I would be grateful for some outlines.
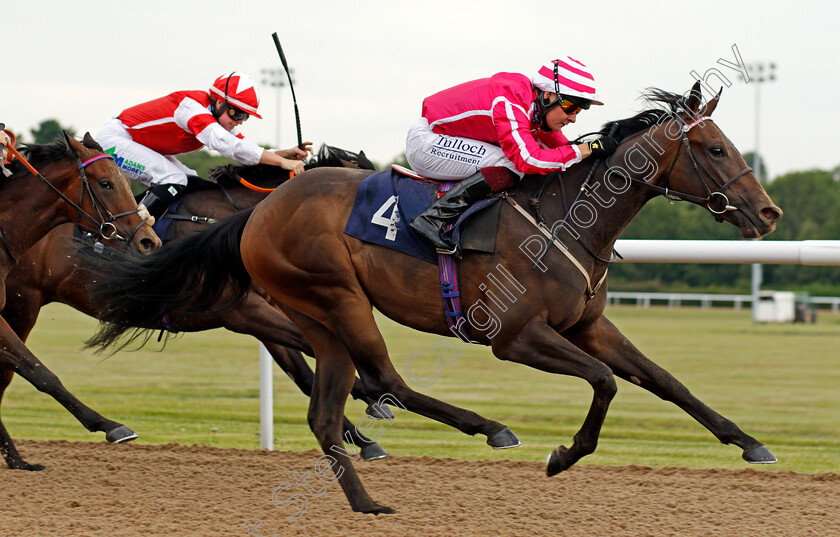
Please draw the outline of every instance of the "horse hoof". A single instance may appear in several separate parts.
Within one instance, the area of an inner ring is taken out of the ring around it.
[[[567,469],[570,466],[562,460],[568,450],[565,446],[561,445],[549,454],[546,460],[546,473],[549,478]]]
[[[22,460],[21,461],[9,464],[9,469],[15,470],[36,471],[41,471],[45,469],[45,466],[38,464],[29,464]]]
[[[385,458],[389,455],[382,447],[375,443],[372,443],[361,448],[360,452],[362,457],[366,461],[370,461]]]
[[[777,458],[764,446],[759,447],[748,451],[744,451],[742,455],[743,459],[752,464],[772,464],[777,462]]]
[[[356,511],[360,512],[377,515],[384,514],[392,514],[396,512],[393,508],[375,503],[371,505]]]
[[[369,405],[366,410],[366,414],[375,419],[380,420],[392,421],[394,419],[394,415],[392,411],[388,405],[382,404],[377,403],[379,402],[374,402]]]
[[[106,439],[109,443],[118,444],[132,441],[138,438],[138,435],[126,426],[121,425],[114,429],[113,429],[106,434]]]
[[[507,427],[489,436],[487,442],[493,449],[505,449],[514,448],[520,446],[521,442],[515,434]]]

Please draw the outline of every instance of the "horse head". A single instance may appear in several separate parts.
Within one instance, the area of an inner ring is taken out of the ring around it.
[[[658,123],[667,139],[662,141],[668,145],[662,160],[671,164],[660,175],[658,179],[651,182],[667,189],[666,196],[683,199],[705,207],[719,221],[726,221],[738,227],[743,238],[758,238],[774,231],[776,223],[782,216],[782,210],[774,204],[747,163],[734,145],[711,119],[712,115],[720,100],[720,92],[703,107],[699,80],[690,91],[687,98],[671,99],[672,114],[662,117],[669,120]]]
[[[160,240],[149,225],[138,215],[137,204],[131,190],[129,182],[112,158],[96,158],[105,156],[101,146],[96,142],[90,134],[86,133],[81,143],[65,133],[65,142],[76,161],[74,166],[78,171],[81,181],[80,208],[83,212],[78,215],[80,222],[84,219],[100,227],[97,231],[103,239],[124,239],[134,248],[147,255],[162,244]]]

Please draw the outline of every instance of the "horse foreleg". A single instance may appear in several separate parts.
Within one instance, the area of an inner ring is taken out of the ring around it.
[[[316,369],[308,416],[309,425],[325,454],[324,461],[328,461],[351,506],[352,511],[377,514],[395,512],[392,508],[378,504],[366,492],[352,464],[355,457],[344,449],[341,435],[343,419],[342,413],[353,382],[354,368],[346,348],[340,340],[318,323],[301,315],[295,314],[295,321],[313,344],[316,355]]]
[[[592,403],[583,424],[574,437],[572,446],[568,448],[562,445],[555,449],[548,457],[546,471],[549,477],[569,468],[582,457],[595,451],[601,429],[611,401],[617,390],[615,380],[611,371],[603,364],[579,349],[546,324],[544,319],[535,317],[526,323],[520,332],[510,340],[493,340],[493,352],[498,358],[523,364],[542,371],[582,378],[590,384],[594,392]]]
[[[735,444],[743,450],[742,457],[750,463],[773,463],[777,460],[762,443],[742,431],[736,424],[722,416],[699,400],[681,383],[669,373],[642,354],[606,317],[601,316],[595,323],[570,331],[566,335],[570,341],[611,368],[617,376],[641,387],[664,400],[674,403],[705,427],[724,444]]]
[[[315,375],[300,352],[266,341],[261,341],[280,368],[286,373],[307,397],[311,397],[314,379]],[[387,452],[378,445],[357,431],[355,426],[344,416],[343,427],[345,436],[349,435],[355,445],[360,446],[362,457],[366,460],[374,460],[383,458],[387,456]],[[354,379],[354,391],[357,385],[361,387],[359,379]],[[361,396],[368,397],[362,392]]]
[[[102,431],[106,433],[106,439],[112,443],[121,443],[136,439],[137,435],[125,426],[119,423],[107,419],[83,404],[64,387],[57,376],[53,373],[30,352],[23,343],[14,333],[5,320],[0,320],[0,367],[11,370],[23,377],[40,391],[48,394],[61,404],[88,430],[92,432]]]

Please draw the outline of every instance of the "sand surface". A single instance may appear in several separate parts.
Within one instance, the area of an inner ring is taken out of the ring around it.
[[[321,452],[275,452],[219,449],[205,446],[155,445],[109,445],[105,443],[19,440],[18,445],[27,462],[47,465],[43,472],[0,470],[0,536],[244,536],[249,535],[368,536],[622,536],[840,536],[840,474],[799,474],[785,471],[729,470],[674,468],[579,466],[552,478],[546,478],[542,463],[514,461],[468,461],[422,457],[395,457],[356,465],[371,497],[398,510],[396,514],[376,516],[352,513],[337,482],[324,485],[313,472]],[[294,473],[303,476],[309,471],[310,492],[295,483]],[[307,503],[295,499],[283,510],[271,503],[274,491],[278,505],[300,493]],[[295,521],[286,518],[302,512]],[[290,488],[277,491],[286,482]]]

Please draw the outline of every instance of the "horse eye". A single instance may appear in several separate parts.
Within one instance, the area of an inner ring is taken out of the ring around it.
[[[723,148],[718,146],[714,146],[716,147],[712,147],[710,151],[713,156],[719,157],[725,155],[725,152]]]
[[[109,180],[105,179],[101,179],[99,183],[100,187],[104,189],[112,189],[113,187],[112,183]]]

